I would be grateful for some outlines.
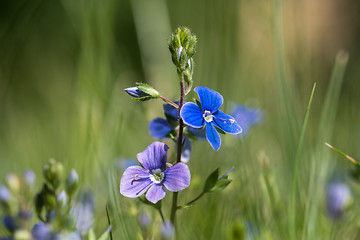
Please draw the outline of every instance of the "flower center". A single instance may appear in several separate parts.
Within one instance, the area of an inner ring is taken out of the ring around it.
[[[205,110],[204,115],[203,113],[203,118],[204,118],[206,122],[212,122],[213,120],[213,116],[210,111]]]
[[[164,173],[160,170],[162,169],[154,169],[156,170],[152,170],[151,173],[150,177],[151,181],[157,184],[162,182],[164,178]]]

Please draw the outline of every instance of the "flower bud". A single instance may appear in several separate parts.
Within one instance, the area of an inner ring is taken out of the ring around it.
[[[79,178],[77,172],[73,169],[72,169],[69,174],[66,181],[66,191],[70,196],[74,194],[78,187],[79,183]]]
[[[167,221],[163,223],[161,228],[162,236],[166,239],[170,239],[175,233],[174,226],[169,222]]]
[[[20,188],[20,179],[14,174],[9,174],[6,179],[8,187],[9,187],[10,191],[14,192],[15,193],[19,192]]]
[[[33,171],[32,170],[29,170],[25,171],[24,175],[25,183],[27,187],[32,188],[34,187],[36,177]]]
[[[8,203],[11,197],[11,194],[8,188],[2,185],[0,187],[0,202],[4,203]]]
[[[178,72],[180,73],[184,72],[187,67],[188,63],[188,60],[194,55],[196,46],[197,39],[195,35],[192,35],[190,30],[188,28],[184,27],[180,27],[176,29],[175,33],[171,35],[169,43],[169,49],[171,53],[173,63],[177,68]],[[190,68],[190,73],[191,71],[191,66]]]
[[[134,100],[141,101],[147,101],[151,99],[155,99],[160,97],[160,96],[159,92],[150,86],[150,85],[142,83],[137,83],[137,87],[126,88],[125,90],[128,94],[134,98]]]
[[[136,87],[132,87],[124,89],[126,93],[127,93],[131,96],[136,100],[143,101],[150,100],[151,98],[151,96],[141,91]]]
[[[37,222],[33,227],[31,233],[32,231],[32,236],[34,240],[52,239],[53,234],[50,226],[42,222]]]
[[[67,196],[65,191],[61,191],[59,195],[57,197],[57,201],[60,205],[65,206],[67,201]]]
[[[344,216],[345,211],[347,206],[351,203],[351,193],[349,188],[347,184],[340,182],[333,182],[328,185],[327,190],[327,207],[328,213],[333,220],[341,220]]]
[[[43,171],[45,179],[53,186],[54,190],[58,187],[61,181],[63,174],[63,167],[61,163],[57,162],[53,159],[50,159],[48,163],[48,164],[45,165]]]

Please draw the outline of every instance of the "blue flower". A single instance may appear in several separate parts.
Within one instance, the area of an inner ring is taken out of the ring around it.
[[[193,90],[198,94],[200,101],[200,106],[194,103],[186,103],[182,108],[180,113],[183,120],[186,124],[194,128],[203,128],[205,125],[206,131],[206,137],[208,141],[215,151],[219,150],[221,143],[221,139],[219,134],[216,129],[217,128],[225,132],[233,134],[238,134],[243,131],[234,118],[226,114],[219,109],[223,103],[223,97],[217,92],[208,88],[204,87],[197,87]]]
[[[162,139],[170,137],[170,134],[176,135],[175,129],[178,126],[179,112],[175,107],[169,104],[164,104],[163,107],[166,119],[162,118],[156,118],[149,122],[149,131],[151,136],[157,139]],[[181,161],[186,163],[189,161],[191,153],[191,144],[190,140],[185,136],[183,140],[183,145],[181,157]],[[198,129],[190,127],[187,127],[187,132],[184,133],[188,136],[195,136],[199,140],[205,140],[205,131],[202,129]],[[177,104],[179,102],[174,102]]]
[[[75,219],[75,223],[76,227],[77,230],[84,235],[87,234],[89,229],[93,224],[94,218],[93,220],[94,210],[94,198],[93,194],[89,191],[87,191],[81,195],[80,201],[76,204],[71,213],[72,213]]]
[[[243,105],[234,105],[232,109],[231,116],[233,116],[237,123],[241,126],[242,130],[242,132],[238,135],[237,136],[241,137],[245,137],[249,134],[248,133],[252,126],[259,124],[263,121],[263,111],[259,109],[254,108],[250,108]]]
[[[333,182],[328,185],[327,190],[327,209],[330,216],[333,220],[340,220],[344,217],[344,213],[347,206],[351,201],[351,193],[349,188],[347,184],[340,182]]]
[[[146,192],[145,198],[154,204],[166,196],[166,189],[173,192],[177,192],[186,188],[190,185],[190,181],[191,177],[189,169],[187,165],[183,163],[178,163],[166,169],[167,155],[168,146],[166,144],[159,142],[155,142],[150,145],[142,152],[137,155],[138,160],[142,166],[131,166],[125,170],[121,179],[120,186],[120,193],[126,197],[135,198],[140,196]]]
[[[164,104],[163,107],[166,118],[167,119],[161,118],[156,118],[149,122],[149,131],[151,136],[157,139],[161,139],[168,138],[170,133],[175,134],[176,134],[175,129],[178,126],[179,112],[175,107],[170,104]],[[206,132],[201,129],[194,128],[188,126],[187,129],[188,133],[189,132],[199,140],[204,140],[205,138],[205,133]],[[174,102],[177,104],[180,102]]]
[[[57,237],[52,231],[51,226],[48,225],[43,222],[39,222],[35,224],[32,229],[32,236],[34,240],[53,240],[57,239]]]

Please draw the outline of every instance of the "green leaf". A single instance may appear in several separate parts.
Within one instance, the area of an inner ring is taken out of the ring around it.
[[[96,240],[96,238],[93,228],[90,228],[88,232],[88,240]]]
[[[219,172],[219,168],[218,168],[210,174],[206,180],[203,190],[203,192],[208,192],[212,190],[212,189],[216,184],[218,180]]]
[[[212,191],[218,191],[223,190],[233,181],[230,179],[228,179],[228,176],[224,176],[224,177],[218,180],[215,185],[211,190]]]
[[[108,239],[110,235],[111,227],[110,227],[97,239],[100,240],[108,240]]]

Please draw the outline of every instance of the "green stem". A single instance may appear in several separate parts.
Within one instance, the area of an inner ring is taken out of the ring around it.
[[[182,206],[178,206],[178,210],[179,209],[190,206],[193,204],[203,196],[206,192],[201,192],[198,196],[184,205]]]
[[[179,163],[181,160],[182,140],[183,136],[183,132],[184,124],[180,114],[180,112],[184,102],[185,93],[184,92],[184,76],[182,72],[180,83],[180,94],[179,109],[178,107],[179,113],[179,127],[177,145],[177,159],[176,163]],[[174,192],[173,194],[173,198],[171,211],[170,220],[173,225],[174,225],[175,221],[176,213],[178,206],[177,207],[178,192]]]

